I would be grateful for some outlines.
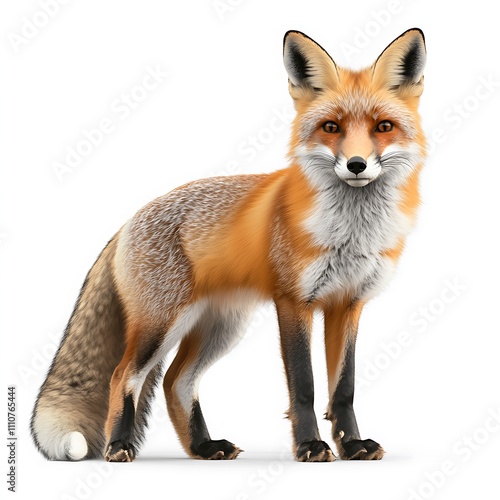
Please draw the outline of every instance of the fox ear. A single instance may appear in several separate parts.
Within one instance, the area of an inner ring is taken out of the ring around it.
[[[426,60],[426,51],[424,34],[420,29],[414,28],[405,32],[391,43],[382,53],[378,58],[372,67],[373,73],[373,80],[381,86],[389,87],[389,89],[398,91],[404,89],[412,95],[421,95],[423,88],[423,72]]]
[[[312,100],[320,93],[328,88],[333,88],[337,86],[339,82],[337,68],[334,62],[326,51],[318,44],[304,34],[298,31],[289,31],[285,34],[283,51],[284,63],[289,79],[289,90],[293,99]]]

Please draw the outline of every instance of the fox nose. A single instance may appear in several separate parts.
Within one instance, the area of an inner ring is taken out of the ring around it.
[[[362,157],[358,156],[352,156],[347,162],[347,169],[351,172],[357,175],[365,170],[367,166],[366,162]]]

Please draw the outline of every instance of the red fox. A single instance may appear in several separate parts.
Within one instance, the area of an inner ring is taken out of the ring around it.
[[[353,408],[355,347],[358,323],[364,304],[386,285],[402,252],[405,239],[414,222],[419,202],[418,177],[425,158],[425,140],[418,113],[426,54],[424,35],[419,29],[410,29],[391,43],[370,67],[356,72],[339,67],[322,47],[299,31],[288,31],[284,38],[284,63],[288,76],[288,87],[296,109],[289,149],[289,167],[273,173],[210,178],[189,183],[147,204],[113,236],[87,275],[70,320],[34,407],[31,428],[35,444],[46,458],[56,460],[77,460],[103,455],[109,462],[133,461],[144,438],[150,401],[167,353],[179,343],[177,353],[162,382],[170,417],[184,449],[190,457],[201,459],[235,459],[241,451],[233,442],[211,439],[199,404],[198,385],[202,374],[241,339],[252,311],[260,301],[273,301],[276,305],[282,356],[288,381],[294,458],[302,462],[329,462],[336,458],[328,444],[321,440],[313,407],[314,398],[310,346],[313,311],[323,310],[329,398],[326,416],[332,423],[332,436],[341,459],[381,460],[384,448],[371,439],[361,439]]]

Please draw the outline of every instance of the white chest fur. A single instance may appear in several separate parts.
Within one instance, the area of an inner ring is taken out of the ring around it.
[[[316,244],[325,249],[325,253],[306,268],[301,278],[301,294],[305,300],[310,301],[332,295],[346,294],[365,300],[374,296],[384,287],[391,276],[394,269],[393,261],[384,255],[384,251],[396,247],[402,237],[406,236],[411,226],[409,219],[402,213],[398,206],[400,199],[399,190],[380,179],[362,188],[352,187],[337,179],[318,187],[318,191],[315,208],[304,224],[306,231],[311,234]]]

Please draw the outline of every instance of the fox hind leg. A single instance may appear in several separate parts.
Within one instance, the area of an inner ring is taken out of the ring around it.
[[[204,372],[221,357],[232,349],[241,338],[252,308],[248,307],[225,311],[214,309],[208,310],[189,334],[182,340],[177,354],[164,379],[164,388],[169,414],[184,449],[192,458],[207,459],[235,459],[242,450],[227,440],[213,440],[210,436],[202,412],[198,397],[198,384]]]
[[[158,375],[162,360],[179,339],[189,332],[198,319],[200,307],[187,307],[170,325],[164,328],[131,322],[127,332],[127,346],[124,356],[115,370],[111,380],[109,410],[105,430],[107,445],[104,453],[106,460],[118,462],[130,462],[135,459],[138,446],[143,436],[143,430],[148,405],[145,399],[151,396],[155,376]]]

